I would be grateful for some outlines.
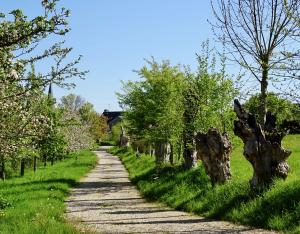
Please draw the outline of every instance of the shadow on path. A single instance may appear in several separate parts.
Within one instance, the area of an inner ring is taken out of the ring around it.
[[[99,164],[82,180],[77,188],[73,189],[67,202],[67,215],[69,219],[81,220],[92,230],[97,233],[206,233],[272,233],[267,231],[252,229],[248,227],[238,226],[227,222],[217,221],[191,215],[187,213],[173,210],[157,203],[150,203],[142,199],[135,187],[128,178],[128,174],[124,167],[118,158],[102,150],[97,152],[99,159]]]

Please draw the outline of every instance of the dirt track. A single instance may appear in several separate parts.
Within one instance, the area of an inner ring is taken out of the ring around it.
[[[67,201],[67,219],[81,221],[90,231],[98,233],[205,233],[273,233],[267,231],[254,229],[247,227],[239,226],[226,222],[209,220],[198,216],[191,215],[187,213],[173,210],[157,203],[150,203],[141,198],[138,191],[131,183],[128,177],[128,173],[118,158],[103,151],[98,151],[99,163],[95,169],[94,169],[83,179],[78,187],[72,190],[71,195]]]

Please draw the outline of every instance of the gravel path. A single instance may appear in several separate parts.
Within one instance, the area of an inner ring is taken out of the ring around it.
[[[128,174],[118,157],[114,156],[103,151],[98,151],[99,163],[95,169],[94,169],[83,179],[78,187],[72,190],[71,195],[67,201],[67,219],[81,221],[89,231],[97,233],[205,233],[203,234],[214,233],[273,233],[267,231],[254,229],[247,227],[239,226],[226,222],[211,220],[183,212],[173,210],[157,203],[150,203],[141,198],[138,191],[131,183],[128,177]]]

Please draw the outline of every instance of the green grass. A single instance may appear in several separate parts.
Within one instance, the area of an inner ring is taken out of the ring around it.
[[[23,178],[13,178],[3,182],[0,181],[0,233],[3,234],[19,233],[17,234],[46,233],[52,234],[65,233],[78,233],[72,225],[66,222],[64,217],[65,207],[64,201],[68,193],[70,187],[74,187],[77,183],[78,179],[88,172],[92,168],[96,165],[97,159],[93,153],[88,151],[77,152],[78,160],[75,159],[75,154],[70,155],[68,158],[51,166],[38,168],[36,174],[28,171]]]
[[[186,171],[180,166],[165,166],[160,173],[156,174],[154,158],[148,155],[143,155],[137,159],[134,153],[124,149],[113,148],[111,152],[119,155],[130,174],[131,180],[137,185],[143,196],[149,200],[158,200],[176,209],[183,210],[204,216],[216,219],[225,220],[250,226],[276,230],[288,233],[300,233],[300,135],[290,135],[285,138],[283,145],[293,151],[289,161],[291,168],[291,172],[286,180],[276,180],[271,187],[262,191],[253,191],[248,184],[252,176],[252,168],[248,161],[242,156],[243,146],[241,142],[236,146],[232,154],[231,162],[232,180],[224,185],[212,187],[209,178],[205,173],[203,166],[200,163],[197,169]]]

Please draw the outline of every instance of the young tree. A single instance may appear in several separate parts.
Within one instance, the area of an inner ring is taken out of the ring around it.
[[[300,0],[229,0],[217,0],[216,4],[211,0],[211,3],[216,20],[216,22],[213,26],[214,31],[218,39],[222,41],[234,60],[252,74],[253,78],[260,84],[260,101],[259,122],[262,127],[264,127],[267,109],[267,96],[268,86],[291,79],[293,77],[287,72],[293,70],[293,74],[297,72],[293,65],[294,61],[299,55],[299,51],[291,46],[294,35],[299,33],[299,27],[293,18],[293,15],[298,12],[300,5]]]

